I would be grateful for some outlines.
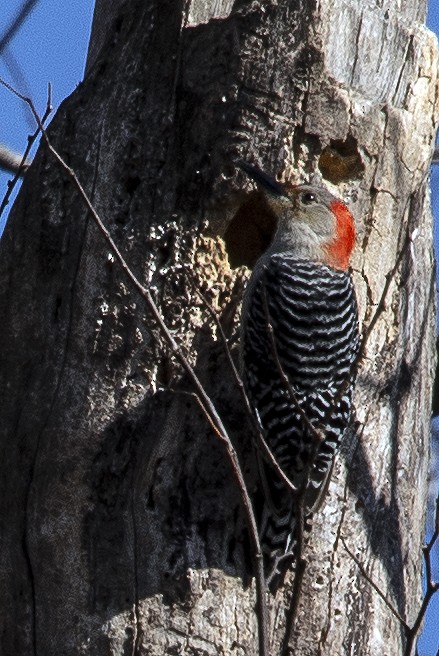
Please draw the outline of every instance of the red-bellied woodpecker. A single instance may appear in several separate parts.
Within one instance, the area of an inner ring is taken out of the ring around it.
[[[265,503],[261,524],[261,541],[270,582],[277,579],[279,562],[293,553],[297,538],[295,524],[299,498],[306,522],[320,503],[329,482],[335,451],[350,422],[355,365],[359,349],[358,317],[355,293],[349,269],[349,260],[355,239],[354,221],[346,205],[323,188],[305,185],[293,187],[288,191],[270,176],[247,164],[241,162],[240,167],[257,182],[277,220],[277,229],[272,244],[256,263],[244,296],[242,315],[242,359],[245,384],[250,401],[259,419],[267,443],[279,467],[299,492],[299,496],[293,494],[274,467],[260,457]]]

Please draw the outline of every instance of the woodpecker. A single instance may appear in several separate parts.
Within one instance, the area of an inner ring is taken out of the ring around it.
[[[360,346],[356,297],[349,267],[349,261],[355,240],[354,219],[345,204],[325,189],[317,186],[301,185],[286,189],[273,178],[249,164],[242,162],[238,165],[257,183],[277,221],[277,229],[272,243],[255,265],[244,295],[241,326],[241,354],[244,381],[248,396],[260,423],[267,444],[278,466],[299,493],[306,526],[309,530],[312,513],[318,509],[328,485],[336,450],[351,421],[355,365]],[[294,559],[297,536],[297,496],[280,477],[278,471],[258,452],[264,497],[260,534],[268,582],[271,588],[277,587],[282,571],[281,565]]]

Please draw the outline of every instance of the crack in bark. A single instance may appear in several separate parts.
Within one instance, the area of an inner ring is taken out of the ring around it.
[[[355,54],[350,79],[352,87],[355,87],[354,82],[354,77],[359,55],[359,44],[360,38],[363,22],[363,11],[362,11],[359,18],[357,32],[355,42]]]
[[[392,101],[395,107],[398,107],[399,105],[397,101],[397,97],[402,80],[405,69],[409,61],[409,57],[408,56],[410,51],[413,47],[413,42],[414,38],[413,34],[411,34],[408,41],[404,55],[403,61],[398,78],[396,83],[395,90],[392,95]],[[407,87],[404,99],[401,103],[401,107],[404,105],[408,89]]]

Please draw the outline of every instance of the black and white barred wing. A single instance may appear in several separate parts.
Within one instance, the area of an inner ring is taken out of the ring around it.
[[[264,429],[267,442],[279,465],[295,486],[300,486],[309,478],[306,505],[311,510],[316,507],[331,469],[334,453],[350,420],[352,396],[352,368],[358,354],[359,342],[356,299],[350,274],[318,263],[294,260],[283,254],[276,254],[269,259],[259,277],[246,304],[247,309],[243,327],[243,361],[248,394]],[[283,516],[291,500],[274,472],[268,472],[271,503]],[[290,385],[285,385],[280,369],[286,376]],[[274,332],[270,339],[269,325]]]

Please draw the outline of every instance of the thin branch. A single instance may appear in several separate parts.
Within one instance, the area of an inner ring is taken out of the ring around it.
[[[194,280],[188,276],[195,292],[203,302],[216,325],[225,351],[237,385],[241,392],[247,412],[252,422],[258,441],[275,472],[291,491],[296,509],[296,523],[294,528],[295,546],[295,572],[292,589],[291,602],[286,620],[286,628],[281,648],[281,656],[287,656],[289,652],[289,645],[297,617],[302,584],[307,562],[303,557],[305,515],[303,505],[303,498],[306,491],[311,469],[323,437],[309,421],[300,406],[297,398],[279,360],[272,326],[269,318],[268,307],[265,290],[264,291],[264,306],[267,331],[270,337],[272,351],[280,376],[288,390],[294,404],[309,428],[317,437],[309,467],[309,471],[300,489],[295,486],[283,471],[265,440],[261,430],[261,424],[257,421],[246,393],[244,385],[234,363],[229,346],[220,321],[212,306],[198,288]],[[292,554],[286,554],[276,559],[273,569],[267,579],[268,586],[276,574],[280,564],[291,559]]]
[[[237,484],[239,489],[246,516],[255,564],[255,574],[257,598],[259,652],[260,656],[269,656],[268,615],[265,583],[262,556],[256,522],[249,494],[242,473],[236,452],[220,417],[212,401],[205,390],[192,367],[170,332],[155,302],[149,289],[144,287],[130,268],[98,214],[81,184],[75,172],[64,160],[52,145],[42,122],[31,99],[23,96],[9,85],[4,83],[12,92],[28,104],[41,131],[48,149],[56,160],[72,181],[89,211],[91,216],[124,272],[146,303],[154,318],[167,345],[190,379],[203,408],[209,415],[211,423],[215,428],[215,433],[224,445]]]
[[[0,168],[8,172],[15,174],[19,173],[20,176],[24,175],[31,162],[27,159],[23,164],[22,160],[22,156],[15,152],[5,145],[0,144]]]
[[[273,328],[271,323],[267,296],[265,286],[263,292],[263,299],[266,322],[267,334],[268,332],[272,352],[278,372],[292,402],[305,426],[311,433],[316,439],[318,447],[323,443],[325,438],[322,432],[310,422],[299,401],[287,375],[284,371],[279,357],[275,340]]]
[[[418,633],[425,617],[427,609],[433,596],[439,591],[439,582],[434,581],[432,575],[431,552],[439,537],[439,494],[436,499],[435,518],[435,528],[430,540],[423,548],[423,552],[425,568],[426,590],[422,604],[415,621],[412,627],[406,631],[407,639],[404,656],[411,656],[412,650],[417,638]]]
[[[343,536],[341,534],[340,538],[343,545],[346,551],[352,559],[356,564],[365,580],[367,581],[376,592],[394,616],[401,624],[405,631],[409,631],[409,627],[404,619],[391,603],[373,580],[369,575],[366,570],[364,566],[354,553],[349,549]]]
[[[303,556],[305,519],[304,496],[308,487],[310,475],[320,446],[324,439],[323,434],[312,425],[301,406],[289,380],[281,364],[274,335],[269,309],[266,288],[263,286],[263,302],[267,333],[269,337],[271,349],[277,370],[293,404],[305,425],[315,438],[311,455],[305,475],[300,486],[293,496],[293,503],[295,507],[295,522],[293,536],[297,543],[293,546],[296,563],[296,569],[292,589],[292,596],[286,619],[286,626],[281,648],[281,656],[287,656],[291,652],[289,647],[298,613],[303,581],[307,563]],[[280,561],[276,561],[272,574],[273,577],[278,568]]]
[[[296,562],[295,573],[292,591],[292,600],[287,619],[287,627],[281,653],[287,654],[288,646],[296,620],[303,578],[306,566],[306,560],[302,557],[304,542],[304,524],[305,520],[303,508],[303,496],[306,490],[307,478],[299,491],[279,465],[263,436],[260,424],[254,414],[241,378],[235,366],[227,340],[218,317],[211,305],[196,285],[195,281],[187,274],[195,292],[203,302],[216,325],[236,383],[241,392],[247,412],[252,422],[258,441],[275,472],[282,480],[291,492],[296,506],[296,518],[295,533],[296,545],[295,554]],[[282,378],[285,382],[293,398],[295,405],[299,406],[298,401],[284,372],[278,357],[271,324],[267,316],[268,308],[265,303],[267,330],[271,337],[271,344],[275,359]],[[276,559],[273,570],[267,578],[266,582],[268,586],[276,574],[280,564],[292,559],[292,554],[286,554]],[[309,424],[310,428],[314,430],[313,426]],[[304,412],[299,407],[299,412]]]
[[[322,429],[312,424],[304,411],[290,382],[281,364],[276,345],[273,328],[271,323],[267,295],[264,287],[263,294],[263,301],[267,333],[270,339],[271,349],[277,370],[294,406],[313,439],[312,449],[306,471],[301,484],[293,496],[296,514],[296,523],[294,528],[296,565],[295,575],[292,590],[292,596],[286,623],[286,628],[281,651],[281,656],[287,656],[290,652],[289,644],[292,638],[298,612],[302,586],[307,562],[303,557],[306,514],[304,503],[304,498],[309,485],[310,477],[320,448],[325,439],[325,436]],[[351,380],[352,372],[351,370],[347,379],[333,400],[332,407],[338,402]],[[307,517],[311,519],[311,512]]]
[[[340,536],[343,546],[349,555],[357,565],[362,575],[380,597],[397,620],[399,621],[405,632],[406,638],[406,643],[403,656],[411,656],[420,629],[423,622],[429,605],[432,598],[439,590],[439,582],[434,581],[432,575],[431,552],[439,537],[439,494],[436,500],[435,519],[435,528],[430,540],[423,548],[424,561],[425,565],[426,591],[420,609],[413,625],[410,627],[406,621],[390,602],[378,586],[368,574],[360,561],[348,547],[343,536]]]
[[[428,552],[430,553],[433,547],[439,536],[439,494],[436,499],[435,518],[435,528],[431,538],[427,545]]]
[[[357,370],[359,366],[365,355],[365,350],[367,342],[378,320],[386,308],[385,303],[391,283],[400,265],[408,247],[411,241],[410,234],[407,233],[403,244],[399,251],[397,258],[393,267],[385,276],[386,281],[383,288],[375,313],[367,326],[363,331],[363,335],[357,363]]]
[[[241,377],[236,367],[230,350],[229,345],[220,321],[212,306],[207,299],[197,287],[196,283],[186,270],[186,272],[189,282],[193,285],[193,290],[203,302],[208,312],[214,321],[218,330],[222,343],[224,349],[237,386],[239,390],[245,406],[246,413],[250,420],[258,443],[262,450],[264,455],[269,463],[292,493],[296,493],[297,489],[279,466],[277,461],[266,441],[264,437],[260,423],[255,415],[249,400]]]
[[[303,490],[301,497],[296,498],[296,517],[295,536],[297,541],[296,548],[296,567],[292,590],[291,602],[288,611],[286,622],[286,627],[281,649],[281,656],[288,656],[290,652],[289,646],[293,633],[298,614],[300,598],[307,561],[303,556],[304,544],[304,534],[305,516],[303,504],[303,494],[305,490]]]
[[[414,623],[411,628],[390,603],[378,587],[368,575],[364,568],[355,556],[348,548],[342,538],[345,549],[353,559],[366,579],[401,623],[406,633],[407,641],[403,656],[411,656],[416,639],[432,597],[439,589],[439,584],[433,581],[431,575],[431,551],[439,536],[439,495],[436,501],[435,524],[435,530],[429,543],[423,548],[423,552],[426,572],[427,589],[420,610]],[[364,330],[358,357],[351,372],[355,376],[365,357],[367,342],[379,319],[386,308],[385,302],[389,291],[390,286],[412,240],[412,236],[408,230],[393,267],[385,276],[386,280],[375,313]],[[435,155],[439,152],[437,148]]]
[[[0,53],[4,50],[18,31],[25,21],[38,2],[38,0],[28,0],[24,2],[14,18],[10,24],[6,29],[3,34],[0,38]]]
[[[313,445],[306,472],[300,487],[298,488],[291,483],[297,496],[303,495],[306,491],[308,486],[310,476],[320,447],[325,440],[325,436],[319,426],[312,424],[302,407],[292,386],[284,370],[278,354],[274,333],[270,318],[267,296],[265,286],[263,292],[263,301],[267,332],[269,336],[272,353],[276,366],[278,372],[291,400],[301,419],[313,438]],[[338,394],[333,401],[334,406],[338,400]]]
[[[208,410],[203,403],[197,393],[191,392],[180,392],[180,393],[189,395],[195,399],[203,412],[207,420],[216,436],[221,440],[224,438],[210,415]]]
[[[4,65],[7,69],[12,80],[14,87],[20,89],[23,94],[30,97],[31,93],[28,82],[21,65],[12,52],[11,49],[5,49],[1,55]],[[32,114],[27,105],[23,104],[20,107],[29,130],[32,130],[34,126],[34,120]]]
[[[46,107],[43,117],[40,119],[33,108],[32,100],[20,94],[10,85],[2,79],[0,77],[0,83],[26,103],[31,105],[31,110],[35,117],[37,115],[37,129],[33,134],[28,136],[28,142],[13,180],[8,181],[7,190],[0,205],[0,217],[9,203],[9,201],[12,193],[19,179],[25,170],[28,164],[28,155],[40,132],[53,109],[51,102],[51,83],[48,84],[48,93]]]

